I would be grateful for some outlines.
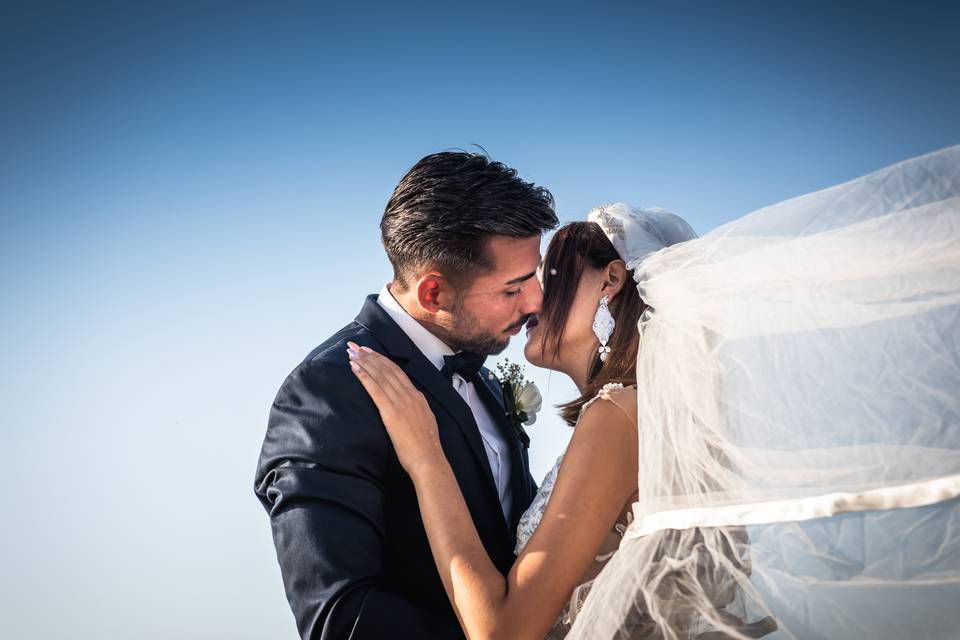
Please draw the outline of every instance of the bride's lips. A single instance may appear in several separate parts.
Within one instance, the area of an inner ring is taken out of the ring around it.
[[[526,325],[526,334],[529,335],[533,328],[539,324],[537,316],[532,316],[528,321]]]

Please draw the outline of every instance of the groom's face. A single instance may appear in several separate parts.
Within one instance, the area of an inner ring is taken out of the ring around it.
[[[535,274],[541,261],[539,236],[527,238],[513,238],[505,236],[493,236],[488,245],[488,253],[494,266],[492,272],[477,277],[468,288],[457,293],[455,305],[449,310],[446,341],[452,348],[490,355],[498,354],[506,348],[511,337],[519,333],[531,316],[540,312],[542,305],[542,288]]]

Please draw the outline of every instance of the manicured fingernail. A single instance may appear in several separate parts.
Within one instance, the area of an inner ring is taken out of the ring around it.
[[[356,358],[359,354],[359,352],[352,348],[348,348],[347,351],[350,358]]]

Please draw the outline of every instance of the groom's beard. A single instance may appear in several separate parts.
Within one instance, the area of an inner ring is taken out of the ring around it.
[[[440,336],[455,352],[464,351],[485,355],[496,355],[505,350],[511,337],[504,332],[523,326],[530,319],[531,315],[524,316],[516,323],[495,334],[490,332],[478,331],[476,318],[462,306],[458,306],[455,310],[451,310],[452,326],[443,329],[446,336]]]

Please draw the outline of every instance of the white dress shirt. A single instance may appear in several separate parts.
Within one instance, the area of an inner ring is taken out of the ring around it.
[[[509,523],[512,500],[510,485],[509,451],[497,428],[493,417],[479,396],[474,384],[455,373],[452,377],[452,383],[455,389],[468,405],[475,419],[487,456],[505,518]],[[455,354],[451,348],[406,312],[389,291],[389,283],[381,289],[377,302],[399,326],[429,361],[439,370],[443,368],[444,356]]]

